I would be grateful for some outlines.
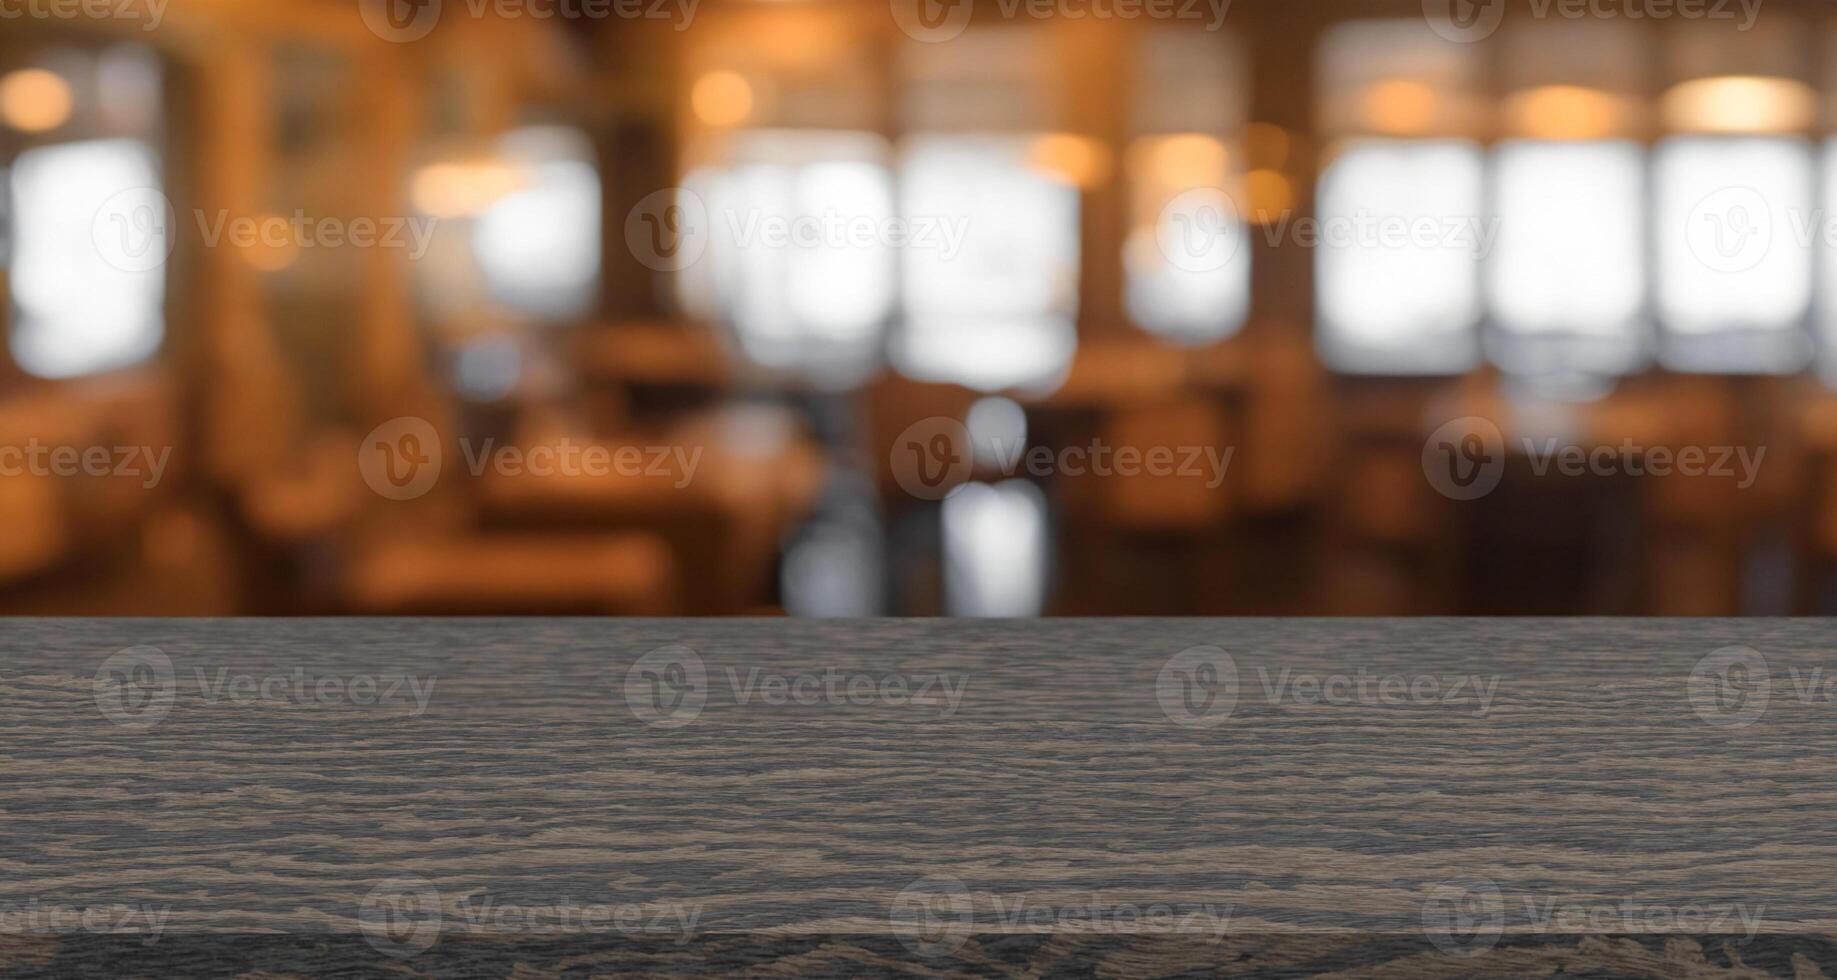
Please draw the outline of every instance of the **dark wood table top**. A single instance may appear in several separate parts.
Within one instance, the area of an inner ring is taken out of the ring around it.
[[[575,973],[1291,975],[1337,970],[1401,976],[1572,972],[1603,976],[1837,976],[1837,626],[1816,620],[1433,620],[739,621],[736,620],[10,620],[0,633],[0,975],[309,973],[510,975]]]

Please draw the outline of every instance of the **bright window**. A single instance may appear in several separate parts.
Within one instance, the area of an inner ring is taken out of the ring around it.
[[[100,140],[53,145],[20,153],[11,172],[14,229],[11,276],[18,315],[10,341],[12,355],[23,370],[44,378],[67,378],[128,366],[151,357],[159,347],[164,331],[165,262],[173,243],[172,211],[161,192],[157,160],[150,146],[135,140]]]
[[[810,131],[757,131],[734,136],[730,163],[696,170],[687,184],[707,213],[709,232],[707,255],[678,278],[687,307],[730,324],[746,357],[768,368],[814,373],[822,380],[845,382],[856,379],[875,362],[880,336],[895,303],[896,250],[906,244],[906,225],[895,216],[892,183],[884,141],[872,134]]]
[[[504,160],[518,173],[518,187],[493,203],[479,215],[472,234],[473,249],[491,297],[511,309],[550,320],[583,316],[595,306],[601,260],[601,219],[600,179],[592,147],[579,131],[557,127],[530,127],[507,134],[498,144]]]
[[[922,246],[916,241],[902,250],[905,322],[891,349],[895,364],[906,375],[923,379],[956,382],[986,390],[1047,382],[1067,369],[1076,346],[1074,330],[1080,262],[1079,188],[1030,161],[1034,138],[1018,136],[927,134],[910,139],[902,159],[901,214],[915,229],[932,228]]]
[[[1674,367],[1690,370],[1763,371],[1794,370],[1803,365],[1805,350],[1796,340],[1811,304],[1813,262],[1805,224],[1815,218],[1813,160],[1809,144],[1795,138],[1681,137],[1665,141],[1656,150],[1654,244],[1659,315],[1670,336],[1665,360]],[[1749,340],[1716,346],[1714,355],[1692,355],[1693,341],[1717,335]],[[1766,334],[1781,342],[1766,343]]]
[[[1249,307],[1251,260],[1247,230],[1239,208],[1227,189],[1238,183],[1229,170],[1229,150],[1222,141],[1197,133],[1139,139],[1128,154],[1132,180],[1133,227],[1125,244],[1126,298],[1129,314],[1147,329],[1169,339],[1197,342],[1220,339],[1235,332],[1242,324]]]
[[[1561,366],[1612,372],[1624,369],[1635,350],[1646,289],[1643,214],[1645,156],[1632,141],[1571,142],[1511,140],[1494,149],[1495,242],[1484,263],[1489,314],[1495,328],[1510,339],[1567,338],[1604,343],[1571,347],[1567,357],[1589,361]],[[1508,368],[1532,371],[1559,366],[1545,363],[1513,363],[1511,355],[1502,358]]]
[[[1352,143],[1338,154],[1322,176],[1319,191],[1319,239],[1316,248],[1319,310],[1323,333],[1323,355],[1335,368],[1376,373],[1454,373],[1470,368],[1475,360],[1474,328],[1480,313],[1478,261],[1489,230],[1482,216],[1481,151],[1470,142],[1450,140],[1371,140]]]

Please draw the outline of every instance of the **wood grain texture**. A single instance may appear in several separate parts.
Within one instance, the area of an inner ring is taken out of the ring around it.
[[[1837,629],[1825,621],[1383,620],[815,621],[462,620],[9,620],[0,632],[0,974],[660,974],[1369,975],[1837,976],[1837,763]]]

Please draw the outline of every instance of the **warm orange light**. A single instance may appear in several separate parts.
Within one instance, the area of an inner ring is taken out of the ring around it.
[[[446,162],[428,165],[417,171],[411,181],[411,199],[418,210],[427,215],[449,219],[476,216],[504,197],[520,188],[522,181],[517,172],[502,163],[486,161],[473,163]]]
[[[725,128],[735,126],[746,121],[753,113],[755,100],[752,87],[742,75],[729,69],[707,72],[695,82],[691,92],[691,106],[696,116],[706,125]]]
[[[1204,186],[1218,186],[1226,180],[1229,163],[1229,151],[1223,142],[1213,137],[1200,134],[1181,134],[1144,140],[1137,151],[1145,179],[1161,187],[1175,191]]]
[[[46,132],[62,125],[72,116],[73,98],[69,85],[56,73],[42,69],[20,69],[0,78],[0,118],[14,129],[29,133]]]
[[[278,272],[292,265],[298,256],[298,246],[287,218],[272,214],[265,214],[256,219],[257,234],[250,246],[241,250],[241,258],[251,266],[263,272]]]
[[[1073,134],[1054,133],[1042,136],[1034,141],[1028,155],[1028,165],[1057,179],[1081,188],[1089,188],[1098,185],[1109,175],[1109,160],[1102,147],[1094,140]]]
[[[1722,76],[1692,80],[1675,86],[1662,97],[1662,114],[1668,128],[1683,132],[1734,133],[1791,133],[1809,128],[1817,116],[1817,98],[1810,86],[1796,80],[1774,77],[1748,76]]]
[[[1246,177],[1246,188],[1250,204],[1251,218],[1254,224],[1262,225],[1278,219],[1293,208],[1295,196],[1292,181],[1280,172],[1268,169],[1258,169],[1250,172]]]
[[[1364,91],[1362,102],[1363,117],[1370,128],[1379,132],[1396,135],[1418,135],[1428,130],[1435,120],[1438,106],[1438,95],[1430,86],[1421,82],[1408,80],[1390,80],[1373,85]]]
[[[1599,139],[1622,134],[1628,128],[1630,111],[1624,100],[1609,93],[1581,87],[1556,85],[1540,87],[1515,93],[1506,100],[1505,111],[1509,127],[1514,133],[1535,139],[1564,140]]]

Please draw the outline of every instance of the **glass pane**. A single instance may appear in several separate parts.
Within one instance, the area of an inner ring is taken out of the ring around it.
[[[1482,166],[1479,148],[1465,141],[1443,140],[1402,141],[1376,140],[1353,143],[1336,157],[1322,176],[1319,189],[1318,296],[1324,358],[1339,370],[1376,373],[1453,373],[1472,367],[1476,358],[1473,329],[1480,313],[1478,258],[1490,231],[1482,215]]]
[[[874,363],[880,334],[891,313],[896,293],[895,250],[907,244],[911,226],[895,216],[891,173],[884,162],[885,144],[873,134],[764,131],[737,136],[730,164],[700,168],[686,183],[706,207],[711,228],[706,256],[678,278],[688,304],[732,326],[745,356],[764,367],[799,371],[839,383],[854,380]]]
[[[1236,332],[1248,312],[1252,255],[1244,221],[1226,189],[1235,185],[1229,171],[1229,150],[1221,140],[1197,134],[1139,139],[1130,152],[1134,217],[1124,254],[1127,273],[1126,301],[1130,315],[1146,329],[1169,338],[1190,341],[1217,340]]]
[[[1813,263],[1804,229],[1813,216],[1813,160],[1809,145],[1796,138],[1740,138],[1688,137],[1666,140],[1657,150],[1654,174],[1655,238],[1659,314],[1668,334],[1663,356],[1669,365],[1688,370],[1741,371],[1793,370],[1802,365],[1806,352],[1801,333],[1811,300]]]
[[[1646,289],[1643,248],[1644,154],[1633,141],[1554,142],[1519,140],[1498,144],[1494,154],[1496,243],[1485,261],[1485,278],[1491,321],[1506,340],[1568,337],[1580,341],[1559,353],[1546,347],[1541,358],[1508,343],[1501,359],[1507,369],[1528,370],[1559,368],[1607,371],[1625,370],[1637,350],[1640,318]]]
[[[13,168],[11,188],[15,221],[11,275],[18,319],[10,340],[13,356],[23,369],[40,377],[65,378],[131,365],[152,356],[163,338],[164,263],[173,243],[172,210],[162,194],[156,156],[149,144],[136,140],[98,140],[50,146],[21,152]]]
[[[601,223],[600,178],[592,146],[583,132],[563,127],[529,127],[508,133],[500,142],[500,151],[520,176],[518,187],[488,207],[479,217],[473,230],[473,248],[490,297],[511,309],[542,319],[569,319],[589,314],[597,299],[601,253]]]
[[[896,366],[909,376],[988,389],[1045,382],[1066,370],[1076,345],[1074,329],[1079,261],[1079,191],[1056,175],[1029,165],[1030,138],[1017,136],[927,135],[912,138],[903,157],[902,214],[917,229],[922,221],[937,229],[928,248],[909,245],[901,252],[905,291],[905,323],[892,348]]]

